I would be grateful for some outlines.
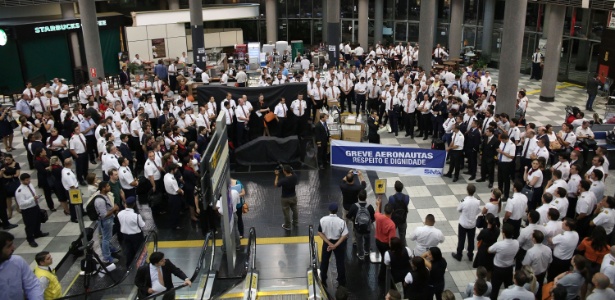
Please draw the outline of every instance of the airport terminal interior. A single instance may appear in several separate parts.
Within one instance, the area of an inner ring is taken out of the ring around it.
[[[490,82],[513,98],[498,100],[498,108],[514,115],[516,91],[524,91],[528,101],[524,114],[525,122],[560,129],[573,107],[579,107],[587,120],[603,119],[604,125],[594,124],[593,131],[607,133],[615,129],[606,121],[615,118],[615,100],[610,89],[614,65],[608,58],[608,51],[615,48],[615,17],[611,1],[592,1],[588,8],[581,1],[521,0],[526,6],[524,24],[510,24],[518,19],[504,16],[512,0],[316,0],[258,0],[252,1],[206,0],[46,1],[29,5],[17,0],[0,1],[0,56],[9,58],[0,69],[1,107],[13,107],[12,117],[19,121],[17,107],[28,81],[38,90],[58,77],[70,87],[70,106],[79,105],[78,86],[100,77],[121,93],[121,68],[127,66],[132,86],[139,90],[138,75],[153,74],[159,60],[165,66],[184,58],[186,89],[196,107],[208,102],[206,88],[227,87],[219,82],[228,69],[249,73],[244,88],[229,80],[228,87],[240,96],[242,89],[268,89],[258,81],[266,64],[276,71],[287,48],[290,62],[299,54],[309,53],[310,64],[325,77],[328,70],[322,66],[336,67],[367,59],[372,47],[404,44],[428,52],[440,43],[449,54],[443,60],[435,54],[414,58],[427,72],[444,68],[490,72]],[[139,267],[148,264],[149,255],[158,250],[184,272],[193,283],[184,287],[184,280],[173,276],[174,299],[349,299],[385,299],[390,286],[378,277],[382,268],[372,229],[369,256],[358,258],[352,221],[347,222],[349,237],[344,249],[345,285],[337,282],[336,256],[331,255],[326,281],[320,272],[323,240],[318,233],[322,218],[328,215],[332,202],[340,206],[336,216],[343,217],[340,184],[351,168],[362,172],[368,204],[376,206],[376,183],[385,180],[383,207],[398,180],[409,198],[405,242],[410,250],[418,245],[410,237],[430,213],[435,217],[435,227],[441,231],[445,240],[438,245],[447,263],[443,289],[451,291],[455,299],[465,299],[468,284],[476,281],[476,269],[464,254],[460,262],[451,256],[457,249],[460,212],[456,209],[467,194],[467,184],[475,184],[481,210],[489,201],[492,189],[487,182],[477,182],[465,167],[458,179],[442,176],[450,167],[447,161],[438,176],[424,176],[384,171],[366,166],[322,166],[316,148],[317,121],[309,121],[294,149],[302,154],[290,164],[298,179],[296,190],[298,219],[286,230],[280,188],[274,185],[280,161],[270,157],[265,163],[240,163],[253,151],[268,151],[260,136],[242,146],[243,154],[219,155],[228,149],[225,132],[212,133],[205,153],[201,153],[198,201],[211,208],[193,221],[187,204],[178,215],[150,205],[148,194],[137,198],[137,209],[147,225],[140,227],[146,238],[131,264],[120,254],[119,261],[93,275],[83,271],[82,259],[102,255],[99,229],[92,230],[91,243],[72,254],[68,251],[85,229],[97,227],[85,214],[76,222],[71,222],[53,195],[57,210],[52,212],[43,200],[38,204],[50,217],[40,228],[50,235],[36,239],[37,248],[27,241],[23,216],[15,210],[9,222],[19,226],[6,230],[14,236],[15,254],[23,258],[32,268],[36,268],[35,254],[48,250],[62,290],[62,299],[138,299],[135,275]],[[242,181],[249,210],[242,213],[244,229],[238,246],[232,236],[237,225],[225,202],[233,193],[225,194],[231,179]],[[30,174],[37,195],[45,194],[35,169],[30,168],[21,127],[14,128],[11,149],[7,151],[21,167],[21,172]],[[381,146],[432,150],[434,140],[379,130]],[[597,73],[601,84],[593,107],[587,108],[588,84]],[[191,29],[192,14],[203,8],[202,45]],[[615,172],[605,169],[604,196],[615,195]],[[85,30],[96,30],[101,49],[94,58]],[[365,57],[339,52],[339,43],[364,48]],[[368,143],[368,129],[364,124],[358,138],[346,141]],[[101,179],[102,162],[88,164],[88,170]],[[196,67],[209,74],[205,90],[202,78],[195,79]],[[298,73],[308,73],[300,61],[287,65]],[[511,47],[505,32],[512,29],[519,44]],[[597,145],[607,147],[611,158],[615,147],[601,138]],[[93,193],[84,185],[78,187],[84,196]],[[532,64],[536,49],[540,50],[540,62]],[[212,207],[220,197],[221,205],[219,214]],[[401,60],[392,56],[387,63],[399,65]],[[115,235],[111,245],[124,248]],[[85,16],[96,17],[93,23],[81,18]],[[429,5],[431,20],[423,15]],[[193,2],[202,4],[200,9],[192,8]],[[503,203],[499,218],[506,216]],[[135,65],[135,54],[140,54],[139,64]],[[346,291],[347,295],[336,294],[339,288]],[[272,51],[282,49],[274,58]],[[248,98],[256,106],[259,100]],[[96,61],[96,68],[87,62]]]

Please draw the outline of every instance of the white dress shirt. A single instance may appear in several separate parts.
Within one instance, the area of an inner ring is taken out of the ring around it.
[[[505,268],[513,266],[515,262],[515,257],[518,251],[519,247],[519,241],[512,239],[504,239],[504,240],[497,242],[488,248],[488,253],[495,253],[494,261],[494,265],[501,268]]]
[[[527,207],[528,198],[523,194],[518,192],[514,192],[511,200],[510,198],[507,202],[505,209],[506,212],[512,212],[510,219],[515,220],[520,220],[525,214]]]
[[[457,205],[457,211],[460,212],[459,224],[466,229],[476,229],[476,219],[480,211],[480,206],[481,202],[473,196],[467,196]]]
[[[566,260],[571,259],[577,246],[579,238],[577,231],[564,231],[560,234],[552,237],[552,243],[554,246],[553,252],[553,256],[557,258],[562,260]]]
[[[416,228],[410,235],[410,240],[415,241],[416,245],[414,252],[416,255],[420,255],[425,252],[431,247],[436,247],[439,243],[443,243],[445,238],[442,232],[438,229],[433,226],[424,225]]]

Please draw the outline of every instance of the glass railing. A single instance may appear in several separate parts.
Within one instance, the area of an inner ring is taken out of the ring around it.
[[[182,282],[182,284],[178,285],[171,289],[168,289],[161,293],[151,295],[145,298],[141,298],[141,300],[148,299],[152,299],[160,297],[159,299],[163,298],[165,294],[173,293],[177,296],[175,297],[197,299],[199,293],[206,285],[208,277],[207,274],[201,273],[206,256],[209,251],[212,257],[213,255],[215,244],[212,240],[214,235],[211,231],[205,237],[195,269],[190,278],[191,284],[190,286]],[[213,257],[208,261],[209,266],[206,270],[210,270],[213,261]]]
[[[256,247],[256,237],[255,228],[251,227],[249,231],[249,235],[248,244],[246,250],[247,254],[247,258],[245,262],[246,278],[249,281],[247,287],[248,296],[243,299],[251,300],[256,298],[256,289],[251,288],[257,283],[253,283],[254,277],[253,275],[256,269],[255,267]]]
[[[95,274],[78,275],[84,277],[82,281],[86,286],[74,286],[65,292],[64,296],[55,300],[76,299],[100,299],[127,298],[132,293],[137,293],[134,284],[134,279],[137,269],[147,261],[148,257],[148,253],[154,252],[158,250],[158,237],[156,232],[150,232],[145,238],[145,240],[140,249],[135,256],[131,264],[127,269],[125,273],[121,275],[116,271],[111,271],[103,277],[96,278],[97,284],[92,283],[91,276],[99,276]],[[105,281],[100,281],[102,279]]]

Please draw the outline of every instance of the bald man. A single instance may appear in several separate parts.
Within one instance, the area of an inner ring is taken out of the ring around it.
[[[596,273],[592,278],[592,283],[595,287],[591,294],[585,300],[604,300],[615,299],[615,291],[609,287],[611,282],[607,276],[601,273]]]

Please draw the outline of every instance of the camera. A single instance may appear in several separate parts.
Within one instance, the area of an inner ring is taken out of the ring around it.
[[[280,163],[278,163],[274,170],[279,172],[282,171],[283,171],[283,165]]]

